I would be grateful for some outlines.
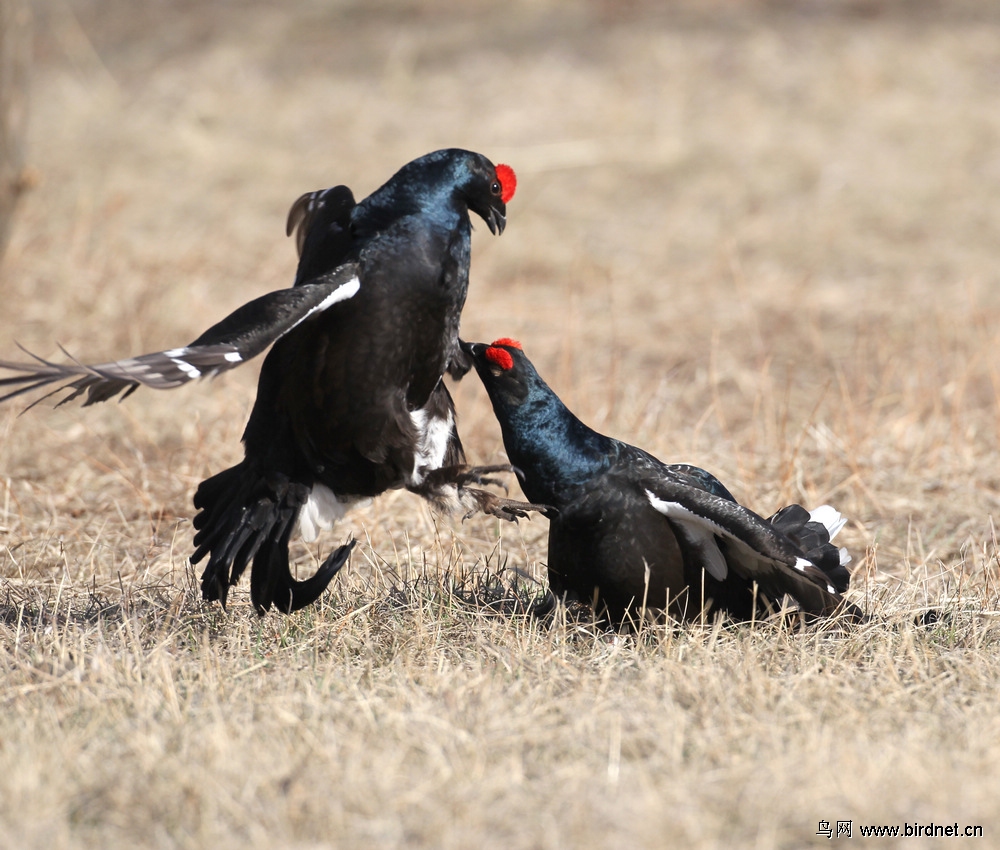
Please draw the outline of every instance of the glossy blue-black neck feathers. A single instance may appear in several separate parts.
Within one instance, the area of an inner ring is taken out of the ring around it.
[[[619,442],[595,431],[579,420],[564,404],[539,375],[522,351],[505,346],[513,361],[512,367],[504,371],[485,358],[486,345],[471,346],[477,370],[487,390],[502,432],[509,461],[523,473],[522,488],[530,500],[558,508],[574,498],[576,489],[610,466],[618,454]]]
[[[427,154],[404,165],[388,181],[357,205],[352,212],[351,223],[356,239],[364,240],[370,233],[382,230],[394,221],[413,215],[420,215],[433,225],[450,230],[468,222],[470,201],[466,194],[466,187],[478,180],[485,180],[496,171],[491,162],[480,154],[459,149],[444,149]]]

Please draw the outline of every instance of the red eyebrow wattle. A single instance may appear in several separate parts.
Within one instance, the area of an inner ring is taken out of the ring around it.
[[[507,371],[513,368],[513,358],[511,354],[503,348],[495,347],[489,347],[485,352],[486,359],[504,371]]]
[[[499,163],[496,167],[496,175],[501,185],[501,200],[506,204],[512,199],[516,191],[517,181],[514,170],[508,165]]]

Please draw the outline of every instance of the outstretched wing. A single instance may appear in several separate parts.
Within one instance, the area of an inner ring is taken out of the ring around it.
[[[642,479],[638,485],[653,508],[670,520],[689,550],[701,559],[703,568],[716,579],[724,581],[730,569],[742,577],[755,581],[769,595],[776,597],[788,593],[809,613],[825,615],[832,614],[842,606],[843,600],[822,570],[808,559],[791,540],[769,522],[744,506],[687,483],[683,477],[665,474]]]
[[[27,352],[37,363],[0,362],[0,367],[21,374],[0,379],[0,388],[13,388],[0,398],[2,402],[41,388],[57,385],[31,406],[62,390],[70,391],[58,404],[71,401],[86,393],[85,406],[112,398],[122,392],[122,400],[142,385],[158,389],[174,388],[195,379],[218,374],[250,360],[310,317],[354,296],[361,289],[356,264],[349,264],[308,284],[270,293],[245,304],[186,346],[107,363],[90,365],[79,362],[56,363]]]

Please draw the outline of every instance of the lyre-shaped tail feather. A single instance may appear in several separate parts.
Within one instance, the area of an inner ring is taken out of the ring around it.
[[[291,577],[288,548],[300,510],[309,498],[310,487],[281,476],[263,477],[247,460],[202,482],[196,493],[194,502],[199,511],[194,520],[196,549],[191,558],[192,565],[198,563],[208,554],[209,560],[202,576],[202,592],[205,599],[226,604],[229,588],[236,585],[251,562],[251,600],[258,614],[263,615],[273,606],[285,613],[290,613],[316,601],[346,561],[356,541],[352,540],[333,552],[310,579],[299,582]]]

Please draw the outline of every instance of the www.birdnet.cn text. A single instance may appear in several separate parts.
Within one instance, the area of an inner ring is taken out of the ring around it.
[[[816,835],[830,839],[864,837],[983,837],[983,825],[960,825],[956,822],[950,824],[911,822],[889,825],[855,824],[853,820],[839,820],[833,821],[819,820]]]

